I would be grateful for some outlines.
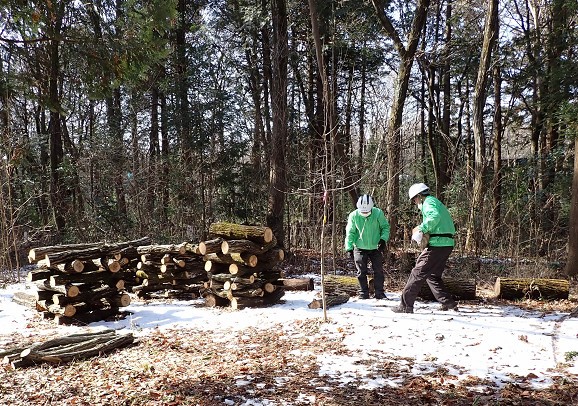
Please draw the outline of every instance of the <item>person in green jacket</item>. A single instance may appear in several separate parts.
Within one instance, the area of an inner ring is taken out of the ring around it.
[[[409,193],[410,201],[417,205],[422,214],[422,223],[413,229],[412,240],[422,244],[423,249],[418,257],[402,292],[400,305],[392,310],[397,313],[413,313],[413,306],[423,284],[427,282],[436,300],[441,303],[441,310],[458,310],[458,306],[451,294],[446,291],[442,278],[445,265],[455,245],[454,241],[455,227],[451,216],[446,206],[439,200],[430,194],[428,186],[423,183],[418,183],[410,186]]]
[[[384,280],[383,259],[386,243],[389,239],[390,226],[382,210],[374,206],[373,198],[365,193],[357,200],[357,209],[349,214],[346,228],[345,245],[345,250],[350,258],[354,260],[360,288],[359,299],[369,299],[368,272],[368,263],[370,260],[373,272],[373,280],[375,295],[375,299],[385,299],[384,288]]]

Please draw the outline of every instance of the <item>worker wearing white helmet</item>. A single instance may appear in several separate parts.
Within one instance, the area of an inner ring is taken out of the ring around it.
[[[383,257],[386,243],[389,239],[390,230],[390,226],[382,210],[374,206],[373,198],[369,195],[365,194],[360,196],[357,202],[357,209],[353,211],[349,214],[346,228],[345,249],[349,257],[353,259],[356,267],[360,290],[359,298],[364,299],[369,299],[368,272],[368,262],[371,261],[374,278],[373,279],[376,299],[385,299],[384,284]]]
[[[423,183],[415,183],[409,189],[409,200],[416,205],[422,214],[422,223],[413,229],[412,239],[422,246],[422,250],[402,292],[400,305],[392,310],[397,313],[413,313],[414,303],[423,285],[426,281],[434,296],[441,304],[441,310],[458,310],[457,304],[451,294],[446,291],[442,278],[445,265],[455,245],[454,241],[455,227],[451,216],[446,206],[439,200],[430,194],[429,187]]]

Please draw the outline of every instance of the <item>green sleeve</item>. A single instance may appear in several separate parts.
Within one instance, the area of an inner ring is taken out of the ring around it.
[[[346,228],[345,245],[344,243],[345,251],[349,251],[353,250],[353,242],[359,238],[357,229],[354,225],[354,212],[349,214]]]

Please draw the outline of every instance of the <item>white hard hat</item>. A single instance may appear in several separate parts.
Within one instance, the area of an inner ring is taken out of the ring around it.
[[[426,184],[422,183],[417,183],[412,185],[409,189],[409,199],[411,200],[416,196],[421,193],[430,191],[429,190],[429,188]]]
[[[361,214],[367,216],[371,213],[371,209],[374,207],[374,203],[372,198],[369,194],[365,194],[361,196],[360,196],[357,202],[357,208]]]

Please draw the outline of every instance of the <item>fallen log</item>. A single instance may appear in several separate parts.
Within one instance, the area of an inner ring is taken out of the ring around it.
[[[49,346],[33,347],[25,350],[20,354],[21,358],[31,360],[37,363],[39,362],[62,363],[74,360],[87,358],[105,353],[117,348],[128,345],[134,341],[134,337],[132,333],[124,334],[116,334],[113,329],[108,331],[91,334],[84,334],[77,338],[83,338],[80,340],[74,340],[68,344],[63,344],[63,340],[59,339],[50,340],[49,343],[55,343]]]
[[[221,222],[213,223],[209,226],[209,234],[216,237],[221,237],[227,239],[246,239],[254,242],[258,244],[267,244],[273,240],[273,235],[272,231],[269,227],[261,226],[256,226],[242,225],[233,223]]]
[[[569,295],[569,281],[564,279],[527,278],[497,278],[494,287],[495,297],[508,300],[525,299],[542,299],[547,300],[564,299],[568,299]]]
[[[443,277],[442,279],[446,289],[456,300],[476,300],[476,283],[475,279],[466,279]],[[432,301],[436,300],[431,291],[428,284],[424,282],[418,295],[422,299]]]
[[[327,308],[331,307],[345,303],[350,299],[350,295],[346,293],[342,294],[331,294],[325,295],[326,299],[325,298]],[[309,302],[308,308],[312,309],[316,309],[323,308],[323,302],[321,298],[315,299],[310,303]]]

